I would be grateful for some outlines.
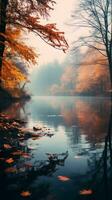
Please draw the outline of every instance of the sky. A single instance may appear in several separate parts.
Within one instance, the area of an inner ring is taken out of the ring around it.
[[[65,37],[70,47],[71,42],[75,39],[74,38],[78,37],[78,34],[74,31],[72,26],[68,25],[71,21],[71,16],[72,12],[76,9],[79,1],[75,0],[56,0],[56,4],[54,6],[54,10],[50,12],[50,17],[46,23],[56,23],[60,31],[64,31],[65,33]],[[66,54],[59,50],[57,50],[44,42],[39,38],[36,38],[38,37],[33,35],[28,36],[30,37],[29,44],[34,48],[37,53],[39,53],[38,66],[43,66],[54,61],[54,60],[58,60],[59,63],[64,61],[65,57],[66,59]]]
[[[80,35],[80,30],[75,29],[71,24],[72,24],[72,19],[71,15],[74,13],[75,9],[77,9],[79,1],[75,0],[54,0],[57,2],[54,6],[54,10],[50,13],[50,17],[46,23],[56,23],[59,30],[64,32],[65,33],[65,37],[69,45],[69,49],[67,53],[65,53],[61,50],[58,50],[45,43],[42,39],[31,33],[29,36],[29,40],[27,40],[30,46],[34,48],[36,52],[39,56],[37,63],[35,66],[30,68],[29,73],[30,71],[29,77],[30,81],[29,88],[32,94],[42,95],[43,94],[47,94],[47,90],[54,84],[58,84],[60,81],[61,75],[63,74],[67,64],[67,60],[69,56],[69,52],[71,45]]]

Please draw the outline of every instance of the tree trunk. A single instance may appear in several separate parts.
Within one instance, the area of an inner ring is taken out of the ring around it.
[[[111,89],[110,87],[111,93],[111,101],[112,99],[112,60],[111,55],[108,60],[110,61],[108,61],[109,63],[109,67],[110,79],[110,83]]]
[[[1,16],[0,21],[0,33],[4,33],[3,34],[5,33],[6,25],[6,11],[8,3],[8,0],[1,0],[0,5],[0,18]],[[1,77],[2,73],[1,75],[2,69],[2,64],[3,56],[5,45],[5,40],[3,36],[1,34],[0,37],[0,87],[1,85]]]

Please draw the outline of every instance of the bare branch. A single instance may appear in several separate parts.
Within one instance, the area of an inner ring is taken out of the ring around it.
[[[78,18],[75,18],[74,26],[82,28],[88,28],[89,31],[90,29],[90,34],[92,35],[81,37],[78,42],[74,42],[74,49],[79,47],[86,46],[90,48],[92,48],[100,52],[103,56],[107,57],[108,63],[112,62],[111,59],[112,61],[112,9],[111,0],[81,0],[81,1],[78,12],[79,13]]]

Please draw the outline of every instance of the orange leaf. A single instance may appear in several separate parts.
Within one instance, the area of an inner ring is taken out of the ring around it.
[[[80,191],[80,195],[90,195],[94,192],[90,189],[85,189]]]
[[[17,156],[22,155],[23,152],[20,150],[16,150],[18,151],[12,152],[12,155],[16,156],[19,155]]]
[[[12,148],[11,145],[7,144],[5,144],[3,145],[5,149],[11,149]]]
[[[13,158],[9,158],[8,160],[7,158],[5,162],[9,164],[13,163],[14,161],[14,159]]]
[[[32,194],[28,191],[22,191],[20,194],[21,196],[26,197],[30,196]]]
[[[66,176],[58,176],[58,180],[65,182],[70,180],[70,178]]]

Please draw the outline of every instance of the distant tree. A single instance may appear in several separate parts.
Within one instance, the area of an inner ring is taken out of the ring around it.
[[[77,69],[77,75],[75,81],[76,82],[75,87],[75,92],[79,94],[97,95],[108,95],[108,92],[110,88],[109,73],[108,67],[108,63],[100,53],[94,49],[89,49],[86,53],[80,65]]]
[[[104,56],[105,56],[108,62],[110,78],[111,86],[111,91],[112,89],[112,0],[81,0],[78,13],[78,17],[76,19],[74,14],[73,16],[75,20],[74,25],[77,26],[87,28],[88,32],[88,34],[84,37],[82,36],[76,43],[75,41],[75,45],[74,49],[76,49],[82,46],[86,46],[94,49],[98,51]]]
[[[43,39],[45,42],[52,46],[56,48],[61,49],[64,51],[68,48],[68,45],[64,37],[64,32],[60,32],[56,27],[56,24],[44,24],[44,25],[40,22],[42,18],[47,18],[49,15],[49,11],[53,9],[52,6],[56,3],[52,0],[0,0],[0,72],[1,72],[3,60],[3,56],[5,47],[5,43],[6,37],[5,39],[4,35],[6,31],[6,26],[11,25],[9,26],[17,27],[21,29],[26,29],[33,32]]]

